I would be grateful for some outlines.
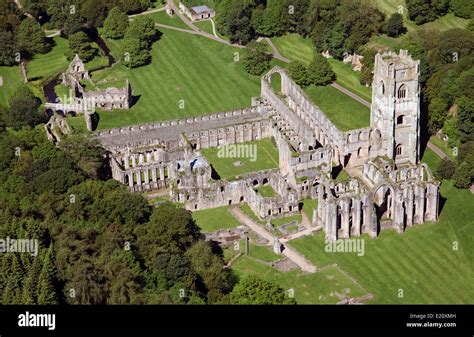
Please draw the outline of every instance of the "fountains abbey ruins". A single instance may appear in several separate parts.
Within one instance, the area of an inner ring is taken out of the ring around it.
[[[344,132],[338,129],[289,77],[286,70],[276,67],[261,78],[261,96],[253,99],[249,108],[190,118],[132,126],[96,132],[96,136],[110,153],[113,178],[126,185],[134,192],[168,189],[171,201],[183,203],[188,210],[200,210],[246,202],[259,217],[266,220],[299,213],[298,201],[304,198],[318,199],[317,208],[311,220],[313,226],[324,231],[327,240],[337,240],[367,233],[374,238],[383,228],[393,228],[402,233],[407,226],[437,220],[439,208],[439,182],[434,179],[429,166],[420,162],[419,61],[413,60],[406,50],[401,50],[399,54],[388,52],[376,55],[373,86],[370,127]],[[279,151],[279,168],[244,174],[231,181],[212,179],[212,168],[200,150],[259,140],[271,137]],[[341,166],[350,173],[351,178],[343,182],[332,180],[331,175],[334,166]],[[278,193],[275,197],[264,197],[256,192],[255,187],[269,185]],[[270,83],[281,78],[281,93],[274,92]]]

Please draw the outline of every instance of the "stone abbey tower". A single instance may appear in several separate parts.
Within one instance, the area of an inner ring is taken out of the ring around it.
[[[376,55],[375,61],[371,113],[371,127],[381,139],[381,145],[375,155],[386,156],[394,161],[397,166],[410,163],[416,165],[419,159],[420,124],[419,69],[420,62],[413,60],[406,50],[401,50],[399,54],[390,52]]]

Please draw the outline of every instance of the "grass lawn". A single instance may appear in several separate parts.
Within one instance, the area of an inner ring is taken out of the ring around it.
[[[201,37],[181,32],[163,29],[163,34],[160,40],[154,43],[152,53],[153,59],[150,65],[131,70],[118,63],[112,68],[98,71],[93,74],[93,79],[96,83],[102,80],[115,81],[129,79],[137,101],[131,109],[99,112],[100,119],[98,128],[103,129],[163,120],[167,120],[200,115],[246,107],[250,106],[251,97],[259,97],[260,89],[260,77],[247,74],[240,63],[234,61],[234,53],[240,49],[232,47]],[[107,40],[108,46],[116,56],[119,52],[120,40]]]
[[[32,60],[28,62],[27,67],[28,79],[38,78],[47,78],[54,75],[67,68],[69,62],[64,54],[68,48],[68,44],[67,39],[59,37],[54,37],[53,39],[55,44],[51,51],[45,54],[39,54],[34,56]]]
[[[303,205],[303,211],[306,215],[308,217],[309,221],[312,221],[313,212],[313,208],[315,210],[317,209],[318,201],[317,199],[305,199],[302,201]]]
[[[263,139],[261,140],[243,143],[238,145],[256,146],[257,159],[251,162],[251,158],[234,158],[219,158],[218,155],[220,148],[210,148],[201,150],[202,153],[213,167],[222,180],[233,180],[238,175],[265,170],[278,168],[279,156],[277,149],[270,139]],[[242,164],[241,166],[236,166],[233,164],[239,160]]]
[[[289,59],[299,61],[307,65],[311,62],[314,57],[315,53],[314,48],[310,39],[306,39],[298,34],[288,34],[283,36],[270,38],[277,48],[283,56]]]
[[[266,224],[266,222],[265,221],[260,219],[253,211],[247,203],[244,203],[239,206],[239,207],[242,212],[254,221],[261,224]]]
[[[248,257],[242,255],[231,268],[239,278],[248,275],[255,275],[259,277],[276,283],[287,291],[293,288],[294,296],[298,304],[326,304],[339,302],[341,300],[334,293],[344,294],[344,289],[349,289],[350,291],[348,296],[357,297],[367,294],[365,290],[342,273],[335,267],[330,267],[313,274],[304,273],[297,269],[287,272],[282,272],[272,267]],[[249,251],[252,252],[252,246]]]
[[[442,31],[454,28],[459,28],[464,29],[467,25],[469,20],[456,17],[452,12],[431,22],[418,26],[412,21],[408,19],[408,12],[405,0],[375,0],[374,3],[378,8],[388,16],[394,13],[398,12],[399,6],[403,6],[404,25],[406,26],[409,31],[417,30],[421,28],[425,28],[434,29]]]
[[[9,105],[10,96],[11,97],[15,91],[17,87],[23,83],[23,78],[21,74],[20,67],[18,66],[6,67],[2,66],[0,69],[0,76],[2,79],[2,84],[0,87],[0,105],[7,106]]]
[[[232,215],[228,210],[228,207],[220,207],[216,208],[198,211],[194,211],[191,215],[201,229],[202,232],[213,232],[222,229],[227,229],[234,228],[240,226],[240,224]]]
[[[445,153],[448,157],[454,160],[455,158],[453,151],[450,147],[449,149],[448,143],[444,141],[440,138],[436,136],[432,136],[430,139],[431,144],[432,143]]]
[[[28,78],[33,79],[37,78],[46,79],[66,69],[70,62],[64,54],[68,47],[68,40],[57,36],[53,38],[55,44],[51,51],[45,54],[39,54],[34,56],[32,60],[28,62],[27,67]],[[108,60],[102,53],[97,44],[93,43],[93,46],[99,50],[98,55],[93,59],[85,64],[86,69],[90,71],[106,66],[108,64]]]
[[[275,37],[271,39],[282,55],[292,60],[297,60],[307,65],[311,62],[314,56],[315,52],[314,48],[310,39],[304,38],[297,34],[289,34],[279,37]],[[360,84],[359,79],[360,73],[352,70],[351,66],[335,59],[329,59],[329,61],[333,70],[337,76],[337,83],[361,97],[370,102],[371,100],[371,88]]]
[[[331,58],[329,61],[333,70],[336,74],[337,77],[336,82],[337,83],[369,102],[371,102],[372,96],[372,88],[360,84],[360,72],[353,71],[350,64],[344,64],[342,61]]]
[[[346,170],[341,170],[336,177],[335,180],[339,182],[345,182],[351,179],[351,177]]]
[[[301,222],[301,215],[294,215],[292,216],[272,219],[271,222],[276,228],[282,225],[287,224],[293,222]]]
[[[212,27],[212,22],[209,20],[202,20],[204,21],[199,21],[194,23],[198,28],[205,32],[209,34],[214,35]]]
[[[334,88],[330,86],[317,86],[311,85],[304,90],[313,103],[322,109],[326,115],[341,131],[346,131],[370,126],[370,109]]]
[[[171,18],[166,12],[167,11],[161,11],[157,12],[151,13],[145,15],[151,18],[157,23],[170,26],[177,27],[177,28],[190,29],[177,15],[173,15]]]
[[[265,197],[273,197],[277,196],[277,194],[275,190],[269,185],[265,186],[258,187],[257,189],[254,190],[262,196]]]
[[[429,148],[425,148],[423,155],[422,162],[426,163],[434,173],[437,169],[441,162],[441,158],[434,152],[430,149]]]
[[[409,229],[402,235],[396,233],[392,230],[382,231],[381,236],[374,240],[365,237],[365,255],[361,257],[348,253],[325,253],[324,248],[324,239],[322,235],[306,237],[292,241],[291,245],[300,251],[318,266],[336,263],[344,270],[352,275],[370,292],[376,294],[375,303],[474,303],[474,245],[472,239],[474,235],[474,223],[472,216],[474,209],[474,196],[467,190],[458,190],[448,181],[443,181],[441,188],[441,196],[446,199],[438,223],[417,225]],[[398,298],[398,289],[404,289],[404,298]],[[458,250],[452,249],[455,241],[458,245]]]

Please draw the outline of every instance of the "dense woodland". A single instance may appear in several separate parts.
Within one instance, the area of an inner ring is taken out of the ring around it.
[[[152,208],[142,196],[131,194],[121,185],[110,179],[106,154],[98,144],[81,135],[72,135],[55,148],[45,137],[41,123],[47,120],[39,98],[24,84],[11,97],[8,107],[0,107],[0,237],[37,238],[42,246],[37,259],[27,254],[2,254],[0,266],[0,303],[92,303],[293,303],[279,286],[256,278],[239,280],[224,267],[222,252],[206,243],[189,212],[169,203]],[[246,71],[259,75],[270,66],[270,57],[256,40],[259,36],[270,37],[293,33],[312,39],[317,55],[309,67],[295,61],[288,66],[291,74],[299,85],[326,85],[336,78],[326,59],[319,54],[326,51],[339,60],[347,54],[358,53],[366,57],[360,83],[370,84],[376,50],[366,46],[371,37],[380,34],[396,37],[406,33],[402,15],[396,13],[388,18],[368,1],[354,0],[251,0],[245,1],[223,0],[214,2],[218,14],[216,20],[218,31],[233,42],[248,45],[244,61]],[[466,188],[474,181],[474,2],[467,0],[406,0],[409,18],[417,24],[424,24],[452,11],[456,16],[472,20],[467,30],[455,29],[443,32],[423,31],[411,35],[402,47],[409,50],[413,57],[421,60],[422,109],[425,138],[441,130],[449,137],[449,146],[460,148],[456,161],[444,160],[437,174],[441,179],[453,178],[457,187]],[[46,53],[53,47],[43,31],[58,29],[69,42],[68,58],[77,53],[85,60],[91,60],[97,52],[92,45],[91,36],[98,34],[113,39],[125,39],[122,62],[131,69],[151,62],[150,47],[160,35],[149,18],[141,17],[129,23],[126,15],[143,11],[151,4],[148,0],[23,0],[24,9],[31,17],[22,14],[13,1],[2,0],[4,12],[0,22],[0,66],[13,66],[38,54]]]

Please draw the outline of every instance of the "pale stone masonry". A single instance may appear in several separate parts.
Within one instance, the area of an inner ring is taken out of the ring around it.
[[[419,63],[402,50],[399,54],[385,53],[376,55],[370,127],[344,132],[338,129],[289,77],[286,70],[275,67],[261,79],[261,97],[253,99],[251,108],[177,120],[132,126],[97,132],[96,136],[111,154],[112,176],[135,192],[168,189],[172,201],[183,203],[188,210],[200,210],[246,202],[257,215],[263,219],[299,214],[299,201],[305,198],[318,199],[318,206],[313,214],[312,225],[323,230],[327,240],[359,236],[365,232],[375,238],[383,228],[393,228],[401,233],[411,225],[437,220],[439,209],[439,182],[435,181],[428,165],[419,163]],[[212,180],[212,168],[199,150],[203,149],[258,140],[271,137],[279,150],[279,169],[244,174],[233,181]],[[351,178],[343,182],[332,180],[331,173],[335,163],[350,172]],[[277,192],[275,197],[264,197],[255,191],[256,187],[269,185]],[[270,84],[276,73],[281,77],[281,93],[275,93]]]
[[[52,103],[46,103],[45,107],[51,115],[55,113],[62,115],[72,115],[83,114],[85,119],[88,130],[92,131],[93,127],[92,124],[91,115],[98,109],[106,110],[121,109],[129,109],[132,103],[132,88],[127,78],[124,88],[109,87],[103,90],[99,89],[93,90],[85,90],[84,84],[80,82],[87,80],[92,85],[92,80],[82,61],[76,53],[67,70],[62,75],[62,83],[69,88],[69,94],[65,101],[62,97],[58,102]]]

